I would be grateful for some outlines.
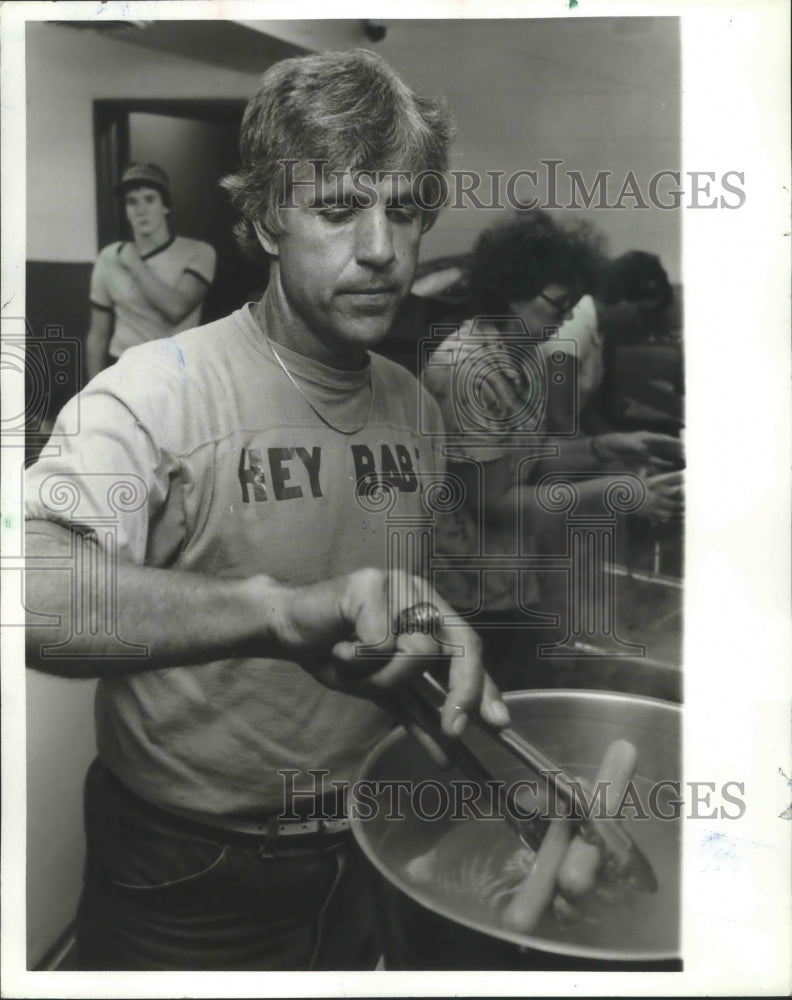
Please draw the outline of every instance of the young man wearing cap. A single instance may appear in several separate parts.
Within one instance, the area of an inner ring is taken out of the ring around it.
[[[114,363],[127,348],[192,328],[200,322],[201,306],[215,275],[216,257],[214,249],[205,242],[171,234],[168,218],[171,204],[168,175],[156,164],[130,164],[115,189],[118,197],[122,199],[133,240],[114,242],[101,250],[93,271],[90,290],[91,322],[86,339],[87,377],[92,378],[110,363]]]
[[[425,494],[441,470],[439,412],[407,371],[370,351],[385,337],[412,280],[421,236],[436,216],[412,197],[411,174],[445,171],[452,129],[441,103],[414,95],[380,58],[363,50],[285,60],[267,71],[242,121],[240,172],[227,182],[242,216],[241,237],[270,256],[270,282],[261,301],[207,326],[131,349],[90,383],[79,398],[80,431],[27,471],[29,663],[65,676],[99,676],[96,713],[99,758],[86,780],[87,864],[77,932],[82,967],[122,969],[368,969],[381,953],[369,870],[355,849],[341,803],[344,786],[398,715],[394,689],[444,656],[450,661],[442,728],[453,738],[474,709],[496,726],[508,723],[508,711],[481,666],[480,645],[473,634],[395,552],[410,553],[398,536],[426,517]],[[110,569],[71,576],[36,565],[61,555],[66,566],[75,550]],[[398,627],[406,611],[429,626],[422,632]],[[93,616],[82,630],[69,593]],[[426,411],[428,439],[418,432],[420,411]]]

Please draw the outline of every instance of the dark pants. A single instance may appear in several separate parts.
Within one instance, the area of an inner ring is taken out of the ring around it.
[[[77,923],[78,968],[92,970],[366,970],[375,968],[381,949],[369,867],[350,835],[282,837],[273,847],[257,836],[201,828],[145,804],[118,785],[98,761],[93,763],[85,783],[85,812],[88,853]]]

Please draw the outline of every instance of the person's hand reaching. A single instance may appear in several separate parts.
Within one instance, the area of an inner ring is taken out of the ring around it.
[[[509,724],[509,714],[497,688],[483,669],[480,640],[473,629],[462,621],[424,580],[405,573],[363,569],[302,588],[282,588],[270,581],[261,598],[268,602],[268,621],[275,622],[274,633],[285,657],[295,660],[325,686],[387,705],[409,682],[413,676],[443,661],[450,662],[447,697],[440,720],[446,736],[459,736],[470,712],[479,712],[485,720],[499,727]],[[401,615],[418,607],[431,609],[433,621],[429,630],[401,631],[397,624]]]

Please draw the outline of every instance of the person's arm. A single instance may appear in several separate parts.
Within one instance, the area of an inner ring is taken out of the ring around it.
[[[147,266],[132,243],[125,243],[118,254],[119,263],[131,274],[141,292],[151,305],[155,309],[166,319],[175,325],[179,323],[195,309],[204,299],[208,291],[209,285],[195,274],[185,271],[181,276],[176,286],[172,287],[162,282]]]
[[[669,435],[648,431],[629,431],[580,436],[566,439],[548,436],[547,441],[558,445],[558,456],[542,467],[542,471],[574,472],[587,471],[630,471],[640,467],[652,466],[656,471],[677,467],[682,460],[682,449],[679,440]]]
[[[450,461],[449,472],[462,481],[468,507],[480,516],[483,522],[496,525],[513,520],[518,516],[527,516],[536,530],[544,530],[564,519],[542,506],[537,497],[537,485],[544,475],[555,473],[563,480],[566,474],[576,494],[576,514],[602,513],[603,491],[617,471],[629,472],[631,463],[652,456],[654,447],[660,452],[669,443],[679,446],[676,439],[646,432],[630,434],[604,435],[596,438],[596,451],[592,450],[590,437],[568,441],[562,446],[560,455],[554,458],[530,460],[518,468],[508,455],[491,462]],[[651,520],[678,520],[684,507],[683,473],[677,471],[654,475],[644,470],[631,473],[640,477],[645,493],[644,501],[634,513]],[[580,472],[601,472],[602,476],[575,476]]]
[[[450,736],[459,732],[459,718],[475,708],[497,726],[509,720],[496,688],[482,670],[479,639],[423,581],[374,569],[363,569],[304,587],[289,587],[263,575],[237,580],[142,566],[116,559],[113,573],[73,573],[72,534],[67,528],[50,522],[29,521],[26,546],[27,665],[58,676],[74,678],[97,677],[196,664],[235,657],[257,657],[295,660],[326,686],[378,701],[429,664],[440,650],[433,637],[419,632],[393,636],[391,616],[410,604],[430,600],[444,614],[443,642],[463,645],[463,653],[452,656],[448,697],[443,712],[443,726]],[[74,620],[77,608],[92,609],[93,627],[74,632]],[[143,656],[119,656],[119,639],[144,647]],[[378,655],[359,655],[359,644],[378,644]],[[54,645],[68,642],[68,655],[58,656]],[[262,686],[267,684],[266,670],[262,669]],[[39,559],[47,568],[35,568]],[[398,594],[401,606],[393,608]]]
[[[497,329],[485,322],[476,326],[476,337],[471,337],[472,321],[467,320],[457,332],[444,340],[431,355],[421,375],[422,386],[437,403],[446,436],[446,452],[448,473],[461,483],[466,507],[492,524],[515,512],[516,495],[514,451],[509,445],[509,420],[504,433],[503,414],[519,413],[521,406],[518,381],[511,369],[482,364],[482,349],[490,338],[494,349],[498,347]],[[471,435],[477,447],[468,445],[463,436]]]
[[[605,471],[613,469],[616,465],[632,467],[642,462],[649,462],[650,452],[640,432],[629,432],[595,435],[580,435],[573,438],[560,438],[552,436],[548,437],[558,448],[557,456],[542,465],[542,471],[573,472]]]
[[[546,530],[563,522],[563,517],[543,507],[537,497],[537,477],[522,469],[522,476],[512,473],[511,460],[505,458],[496,462],[482,463],[477,470],[475,464],[468,462],[453,462],[448,469],[462,481],[469,506],[483,521],[497,527],[507,523],[517,523],[516,518],[527,518],[534,532]],[[577,496],[576,509],[579,514],[588,511],[599,513],[602,505],[603,480],[593,479],[574,483]],[[535,462],[529,462],[528,467],[535,467]]]
[[[108,352],[108,347],[113,330],[114,322],[114,316],[112,310],[92,306],[90,326],[85,339],[86,361],[86,374],[88,382],[106,367]]]
[[[533,471],[533,481],[537,482],[547,475],[552,475],[562,481],[566,475],[576,495],[575,514],[602,513],[606,488],[621,476],[637,478],[644,498],[631,514],[654,522],[678,521],[684,512],[684,473],[679,467],[684,461],[682,442],[668,435],[644,431],[616,432],[567,440],[547,438],[558,443],[559,453],[555,458],[540,460]],[[529,485],[524,495],[542,524],[553,525],[559,518],[535,503],[535,494]]]

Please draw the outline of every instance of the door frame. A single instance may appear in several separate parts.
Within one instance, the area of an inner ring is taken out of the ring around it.
[[[138,112],[196,119],[209,122],[241,122],[247,100],[245,99],[101,99],[93,101],[93,124],[98,246],[102,247],[122,237],[124,222],[124,209],[114,194],[114,188],[122,171],[129,161],[130,142],[129,127],[129,114]]]

